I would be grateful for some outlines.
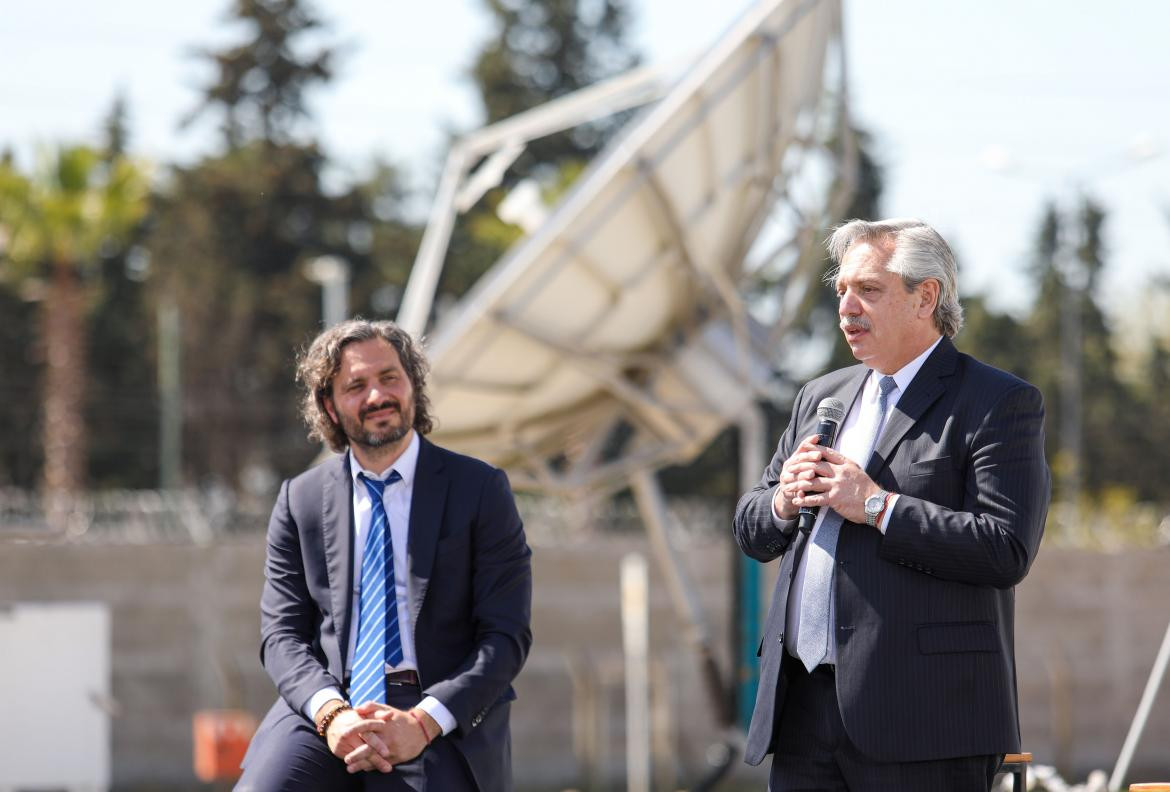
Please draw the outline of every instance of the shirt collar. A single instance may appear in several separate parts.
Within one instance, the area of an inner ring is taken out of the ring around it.
[[[356,489],[358,484],[358,476],[364,473],[368,478],[384,480],[390,475],[391,471],[397,471],[403,483],[408,489],[412,487],[421,445],[417,431],[412,431],[409,445],[390,468],[379,474],[361,468],[351,450],[347,450],[349,462],[349,469]]]
[[[930,355],[942,340],[941,336],[923,352],[892,375],[897,386],[899,394],[904,393],[909,385]],[[875,386],[884,375],[875,370],[871,370],[870,382]]]

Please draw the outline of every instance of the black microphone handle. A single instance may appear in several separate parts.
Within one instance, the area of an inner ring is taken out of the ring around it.
[[[798,530],[806,535],[810,534],[813,526],[815,524],[818,508],[814,507],[802,507],[798,517]]]
[[[819,437],[818,445],[831,447],[835,442],[839,424],[833,421],[822,419],[817,428],[817,433]],[[804,506],[799,509],[798,524],[799,530],[807,535],[811,532],[816,520],[820,508]]]

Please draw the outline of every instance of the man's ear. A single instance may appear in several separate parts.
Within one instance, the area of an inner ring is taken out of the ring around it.
[[[919,293],[921,302],[917,313],[920,318],[927,318],[933,315],[938,305],[940,289],[938,280],[932,278],[928,278],[922,282],[919,287]]]
[[[334,404],[331,396],[327,394],[323,399],[323,403],[326,411],[329,417],[335,425],[339,425],[339,421],[336,413]]]

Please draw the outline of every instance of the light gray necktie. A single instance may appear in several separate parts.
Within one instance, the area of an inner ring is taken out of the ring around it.
[[[843,519],[836,511],[830,510],[815,533],[814,545],[805,550],[809,554],[805,572],[797,640],[797,655],[810,673],[826,655],[830,638],[829,611],[833,579],[835,549]],[[880,435],[885,419],[888,396],[897,386],[893,377],[885,376],[878,383],[880,392],[873,434],[864,458],[867,462]],[[814,552],[814,548],[819,548],[824,552]]]

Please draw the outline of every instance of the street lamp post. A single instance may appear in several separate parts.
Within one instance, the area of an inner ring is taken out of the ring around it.
[[[1060,348],[1062,362],[1061,385],[1060,440],[1062,461],[1064,466],[1064,485],[1065,513],[1063,517],[1073,535],[1079,534],[1081,526],[1080,511],[1080,495],[1083,482],[1082,468],[1083,428],[1083,304],[1085,297],[1085,275],[1083,266],[1076,259],[1075,229],[1071,229],[1068,223],[1062,223],[1062,235],[1066,240],[1058,254],[1058,263],[1063,283],[1060,308],[1061,334]]]
[[[350,276],[350,268],[347,262],[337,256],[321,256],[308,261],[304,268],[304,273],[307,278],[322,287],[322,312],[324,327],[332,327],[348,318],[348,295]]]

